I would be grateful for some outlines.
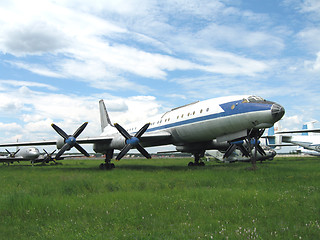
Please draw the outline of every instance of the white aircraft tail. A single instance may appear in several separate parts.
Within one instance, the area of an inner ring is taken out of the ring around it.
[[[101,126],[101,130],[103,133],[104,129],[108,126],[112,126],[113,128],[113,124],[112,124],[107,111],[103,100],[100,100],[99,103],[100,116]]]
[[[315,123],[318,121],[311,121],[306,123],[302,126],[302,130],[313,130],[315,129],[314,124]],[[303,133],[301,134],[307,136],[311,136],[315,135],[314,133],[310,132],[311,133],[305,132],[307,133]]]
[[[282,135],[280,134],[275,134],[280,131],[281,131],[281,125],[279,121],[275,123],[274,126],[268,129],[268,133],[266,137],[266,145],[273,147],[277,145],[276,149],[280,149],[282,148],[278,145],[282,145]]]

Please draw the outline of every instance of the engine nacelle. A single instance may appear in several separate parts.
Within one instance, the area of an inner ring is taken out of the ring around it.
[[[63,138],[59,138],[56,142],[57,149],[61,149],[65,143]]]
[[[112,141],[108,142],[97,142],[93,144],[93,149],[96,153],[100,153],[105,154],[108,150],[115,149],[121,150],[125,145],[125,139],[121,136],[117,136],[113,138]]]
[[[177,146],[176,145],[176,150],[180,152],[184,152],[193,153],[201,151],[210,150],[208,149],[226,150],[229,146],[230,145],[226,142],[218,142],[215,140],[208,142],[194,143],[185,145]]]

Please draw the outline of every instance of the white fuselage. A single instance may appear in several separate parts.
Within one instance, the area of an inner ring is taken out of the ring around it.
[[[40,153],[38,149],[34,147],[27,147],[29,148],[24,148],[20,149],[20,150],[16,155],[17,158],[20,157],[27,160],[32,160],[37,159],[40,155]]]
[[[38,149],[34,147],[28,147],[26,148],[22,148],[16,153],[14,157],[18,160],[22,161],[25,160],[33,160],[37,159],[40,155],[40,153]]]
[[[173,109],[162,115],[159,115],[141,122],[131,124],[125,128],[132,135],[137,131],[145,124],[149,122],[150,125],[145,135],[166,132],[171,135],[170,140],[155,143],[141,142],[142,146],[154,146],[170,144],[179,145],[194,143],[200,143],[214,140],[215,138],[218,142],[229,141],[243,137],[247,135],[247,129],[258,128],[266,128],[270,127],[283,116],[284,112],[283,108],[279,105],[254,96],[231,96],[212,99],[197,102]],[[121,149],[124,145],[124,139],[117,131],[114,127],[107,126],[101,136],[114,136],[114,139],[118,139],[119,144],[113,144],[111,147]],[[275,115],[274,104],[282,108],[281,113]]]

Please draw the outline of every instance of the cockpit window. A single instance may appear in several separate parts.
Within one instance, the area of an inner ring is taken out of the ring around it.
[[[246,101],[252,103],[255,102],[263,102],[266,100],[258,96],[250,96],[246,99],[243,100],[248,100]]]

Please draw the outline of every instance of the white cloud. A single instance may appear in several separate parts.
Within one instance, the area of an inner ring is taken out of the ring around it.
[[[263,54],[277,53],[283,49],[285,45],[283,41],[279,36],[275,36],[267,32],[259,31],[250,31],[243,26],[239,25],[234,25],[230,26],[213,23],[208,26],[197,33],[197,38],[207,39],[211,39],[210,44],[217,46],[228,46],[240,48],[248,48],[249,50],[253,48],[255,52],[265,53]],[[268,51],[265,50],[268,49]]]
[[[319,46],[320,38],[320,29],[316,27],[312,28],[306,28],[299,32],[297,35],[298,40],[302,41],[303,47],[309,50],[314,51],[320,51],[320,44]]]
[[[310,12],[314,13],[318,15],[319,18],[320,16],[320,2],[317,0],[304,0],[301,5],[301,8],[302,12]]]
[[[67,134],[72,134],[83,122],[88,121],[89,123],[85,131],[81,136],[98,136],[100,133],[100,122],[98,102],[99,98],[92,96],[78,96],[34,91],[25,86],[18,88],[6,88],[4,92],[0,92],[0,108],[3,115],[15,122],[19,121],[21,124],[14,123],[10,124],[0,123],[0,129],[6,129],[2,137],[6,136],[6,139],[0,138],[1,141],[6,141],[14,135],[19,132],[21,141],[33,140],[56,139],[57,135],[50,126],[53,122],[63,129]],[[152,96],[138,96],[126,98],[114,97],[106,94],[105,103],[110,116],[113,122],[118,122],[124,126],[132,122],[143,120],[158,112],[161,107],[156,98]]]
[[[313,69],[316,70],[320,70],[320,51],[319,53],[318,51],[316,60],[313,66]]]
[[[203,49],[197,51],[198,56],[204,61],[205,61],[209,64],[206,66],[201,68],[209,72],[217,73],[221,74],[240,75],[247,75],[252,76],[258,73],[266,71],[270,67],[262,61],[258,61],[253,59],[248,58],[239,56],[231,53],[219,51],[208,51]]]
[[[36,74],[49,77],[58,78],[63,78],[65,77],[61,74],[57,73],[57,71],[53,71],[46,67],[38,64],[30,64],[21,62],[9,61],[4,61],[18,68],[24,69]]]

